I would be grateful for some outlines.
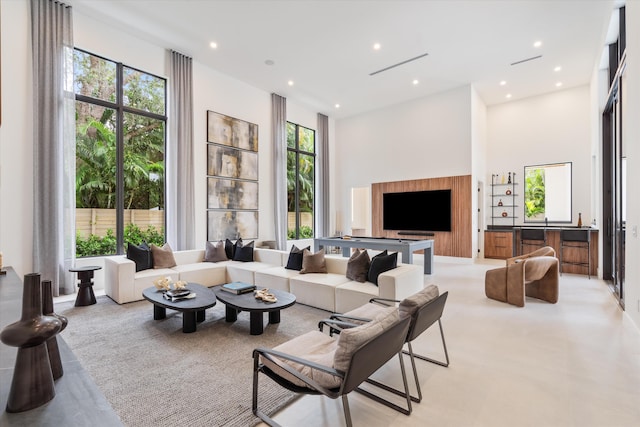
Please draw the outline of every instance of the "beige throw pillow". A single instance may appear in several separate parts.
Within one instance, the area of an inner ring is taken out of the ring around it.
[[[165,268],[169,268],[173,267],[177,265],[171,248],[168,243],[165,243],[162,248],[161,248],[153,244],[152,243],[150,248],[153,256],[154,269]]]
[[[435,299],[439,296],[439,290],[437,286],[432,284],[422,290],[408,297],[401,301],[398,307],[401,315],[413,315],[418,309],[431,301]]]
[[[302,269],[300,271],[301,274],[312,273],[328,273],[326,265],[324,248],[315,253],[311,253],[309,250],[305,249],[303,251]]]
[[[366,249],[361,250],[357,248],[350,258],[347,265],[346,276],[348,279],[363,283],[367,281],[367,277],[370,265],[370,258]]]
[[[365,343],[395,324],[399,320],[398,309],[395,307],[389,307],[382,310],[373,320],[362,325],[352,328],[343,330],[340,334],[334,358],[334,367],[338,370],[345,371],[349,366],[353,353]]]

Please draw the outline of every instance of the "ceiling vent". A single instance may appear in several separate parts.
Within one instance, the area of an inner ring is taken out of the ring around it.
[[[539,55],[537,56],[531,57],[529,58],[514,62],[510,64],[511,66],[520,64],[526,62],[541,58],[542,56],[543,55]]]
[[[425,53],[420,55],[403,61],[384,68],[373,72],[368,75],[373,76],[382,72],[387,71],[394,68],[408,63],[427,56],[428,54],[429,53]]]

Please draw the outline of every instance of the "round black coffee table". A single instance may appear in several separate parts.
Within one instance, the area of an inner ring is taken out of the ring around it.
[[[225,320],[228,322],[233,322],[237,320],[237,314],[242,311],[246,311],[250,313],[250,335],[258,335],[262,334],[264,329],[263,322],[263,313],[268,312],[269,323],[275,324],[280,322],[280,310],[287,308],[295,304],[296,300],[295,295],[284,291],[276,290],[268,290],[277,297],[277,302],[271,303],[264,302],[255,298],[252,292],[237,295],[223,290],[220,285],[212,288],[218,300],[225,304]]]
[[[154,321],[166,318],[166,308],[178,311],[183,313],[183,333],[190,333],[196,331],[196,322],[203,322],[205,319],[205,309],[213,307],[216,303],[216,297],[212,290],[202,285],[190,282],[185,287],[197,295],[195,298],[172,301],[165,298],[163,291],[159,290],[154,286],[143,290],[142,294],[145,299],[153,303],[154,307]]]

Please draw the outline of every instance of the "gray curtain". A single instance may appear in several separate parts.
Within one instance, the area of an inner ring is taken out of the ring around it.
[[[330,198],[329,175],[329,125],[328,127],[329,118],[325,115],[318,113],[317,118],[317,140],[319,147],[318,153],[319,161],[319,167],[317,172],[318,176],[318,193],[316,199],[318,203],[316,234],[317,237],[331,236],[330,225]]]
[[[272,138],[274,158],[274,181],[275,197],[274,208],[276,249],[282,250],[286,250],[287,232],[287,163],[286,158],[287,154],[286,137],[286,98],[280,96],[272,93]]]
[[[192,58],[171,50],[169,81],[170,91],[169,114],[169,139],[167,147],[166,172],[167,191],[166,216],[167,239],[174,250],[195,249],[195,228],[193,158],[193,105],[192,74]]]
[[[33,69],[33,142],[34,146],[33,197],[33,271],[41,274],[42,280],[51,280],[54,285],[54,295],[75,293],[75,281],[68,269],[73,266],[75,255],[75,107],[73,88],[73,29],[71,7],[57,1],[45,0],[31,0],[32,65]]]

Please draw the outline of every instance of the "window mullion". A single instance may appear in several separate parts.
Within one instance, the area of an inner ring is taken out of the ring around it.
[[[116,243],[116,254],[122,254],[124,246],[124,173],[123,169],[124,161],[124,124],[123,91],[123,65],[118,62],[116,74],[116,93],[117,107],[116,112],[117,116],[116,133]]]

